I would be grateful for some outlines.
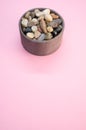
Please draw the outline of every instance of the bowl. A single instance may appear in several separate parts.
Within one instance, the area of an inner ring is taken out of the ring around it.
[[[26,50],[31,53],[35,55],[42,56],[48,55],[54,52],[60,47],[62,39],[64,27],[64,21],[61,15],[55,11],[51,9],[50,8],[51,12],[52,12],[58,15],[62,20],[62,25],[63,27],[61,31],[58,35],[53,38],[49,40],[40,41],[36,40],[35,40],[28,38],[27,37],[24,33],[22,29],[21,22],[22,19],[28,11],[35,11],[33,10],[38,9],[41,11],[47,8],[35,8],[33,9],[31,9],[25,12],[21,17],[19,21],[19,29],[20,33],[21,41],[22,44],[25,49]]]

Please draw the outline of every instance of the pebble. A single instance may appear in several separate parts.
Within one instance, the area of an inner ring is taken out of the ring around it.
[[[26,12],[26,13],[22,18],[21,22],[22,28],[23,33],[29,38],[35,40],[43,41],[44,40],[49,40],[53,38],[58,35],[61,31],[63,27],[62,21],[63,22],[59,15],[47,8],[48,9],[34,9],[36,10]]]
[[[55,31],[59,32],[57,33],[61,32],[62,28],[63,28],[62,25],[59,25],[58,28],[57,27]]]
[[[57,19],[55,20],[51,21],[53,22],[47,23],[54,28],[58,27],[60,23],[61,25],[62,21],[61,19]]]
[[[28,32],[26,35],[27,37],[33,39],[34,37],[34,33]]]
[[[44,13],[40,11],[41,12],[38,12],[37,11],[36,16],[39,17],[44,15]]]
[[[53,37],[57,36],[58,32],[54,30],[52,33]]]
[[[59,25],[62,24],[62,20],[63,19],[60,18],[56,19],[56,20]]]
[[[29,15],[28,20],[31,21],[32,19],[31,15],[30,17]]]
[[[39,22],[41,19],[44,19],[44,16],[40,16],[38,19]]]
[[[47,33],[46,23],[45,23],[44,19],[41,19],[40,24],[40,26],[43,32],[46,33]]]
[[[50,26],[48,26],[47,29],[48,32],[53,32],[53,28]]]
[[[26,27],[28,28],[23,28],[23,31],[25,34],[32,31],[30,27]]]
[[[38,9],[36,9],[34,10],[35,14],[41,11]]]
[[[41,30],[40,26],[37,26],[37,30],[42,33],[42,28]]]
[[[39,41],[43,41],[45,38],[46,36],[43,32],[37,40]]]
[[[37,26],[32,26],[31,28],[33,32],[36,32],[37,30]]]
[[[59,16],[53,13],[51,13],[52,18],[54,19],[58,19],[59,17]]]
[[[33,10],[30,15],[31,15],[32,18],[36,17],[35,16],[35,12]]]
[[[51,22],[53,19],[51,15],[50,14],[46,14],[45,16],[45,20]]]
[[[50,9],[47,9],[43,10],[43,13],[46,14],[50,14]]]
[[[36,39],[40,37],[39,36],[42,34],[38,31],[36,31],[35,34],[34,34]]]
[[[39,22],[38,21],[38,19],[34,18],[33,17],[32,21],[36,26]]]
[[[28,20],[24,18],[23,18],[21,22],[21,23],[23,27],[27,27],[28,23]]]
[[[53,37],[54,36],[50,33],[47,33],[45,39],[48,40],[52,39]]]
[[[31,12],[29,11],[25,14],[25,18],[27,18],[28,19],[30,15]]]

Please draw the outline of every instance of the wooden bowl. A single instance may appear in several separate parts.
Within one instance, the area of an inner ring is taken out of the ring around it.
[[[25,49],[29,52],[35,55],[42,56],[50,54],[54,52],[60,47],[63,33],[64,27],[64,21],[62,17],[56,12],[54,10],[50,9],[50,10],[59,16],[62,20],[63,21],[62,24],[63,27],[60,33],[56,36],[50,40],[39,41],[30,39],[26,37],[27,36],[23,33],[21,25],[21,20],[22,18],[28,11],[26,12],[23,14],[19,21],[19,28],[21,39],[22,44]],[[29,10],[30,11],[34,11],[34,9],[38,9],[43,10],[46,8],[36,8]]]

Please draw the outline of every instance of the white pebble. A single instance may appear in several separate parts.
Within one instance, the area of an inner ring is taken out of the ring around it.
[[[44,15],[44,13],[40,11],[41,12],[38,12],[37,11],[36,16],[39,17]]]
[[[46,14],[50,14],[50,9],[47,9],[43,10],[43,13]]]
[[[35,22],[35,25],[38,24],[38,20],[35,18],[34,18],[31,20],[34,24]]]
[[[35,14],[41,11],[39,9],[35,9],[34,13],[35,11]]]
[[[45,20],[51,22],[53,19],[51,15],[50,14],[46,14],[45,16]]]
[[[29,38],[33,39],[34,38],[34,34],[29,32],[29,33],[26,34],[28,38]]]
[[[33,32],[36,32],[37,30],[37,26],[32,26],[31,28]]]
[[[21,22],[21,23],[23,27],[27,27],[28,23],[28,20],[24,18],[23,18]]]
[[[48,32],[53,32],[53,28],[50,26],[48,26],[47,29]]]

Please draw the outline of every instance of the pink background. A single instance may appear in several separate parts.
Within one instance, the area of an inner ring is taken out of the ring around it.
[[[0,3],[0,130],[86,130],[86,12],[86,0],[51,0],[53,1],[48,0],[44,1],[40,0],[1,0]],[[63,17],[65,21],[65,28],[63,40],[62,44],[58,51],[49,56],[41,57],[35,56],[30,54],[24,50],[21,44],[18,26],[19,19],[23,13],[29,9],[33,8],[36,7],[48,7],[53,9],[60,13]]]

